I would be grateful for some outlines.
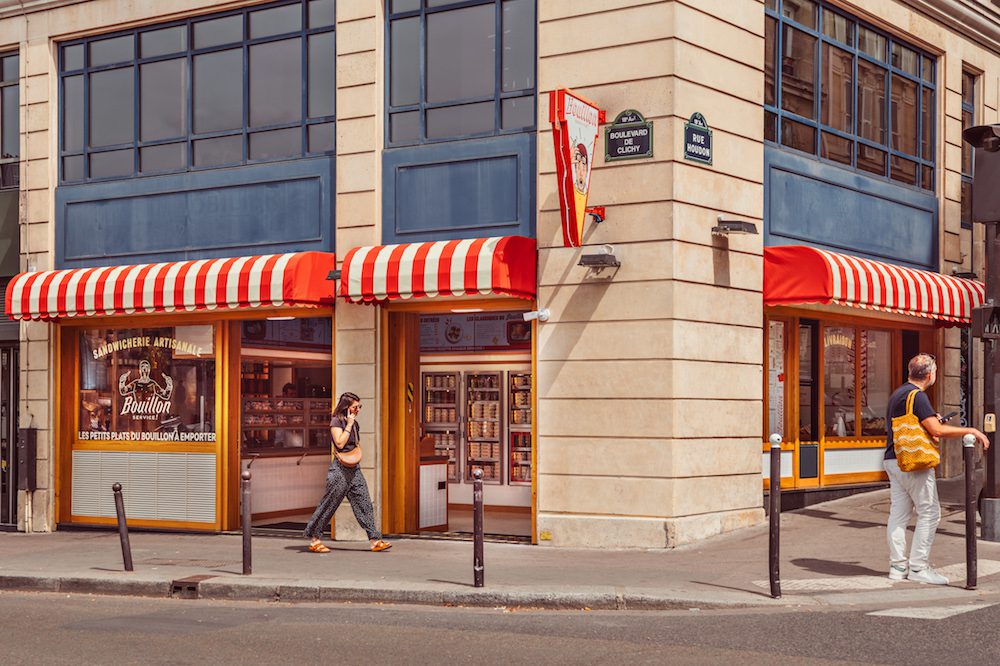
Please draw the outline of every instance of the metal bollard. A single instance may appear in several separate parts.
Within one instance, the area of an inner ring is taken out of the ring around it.
[[[252,575],[252,570],[251,519],[251,495],[250,490],[251,472],[247,470],[241,473],[241,510],[243,575]]]
[[[769,579],[771,596],[776,599],[781,597],[779,570],[780,529],[780,500],[781,490],[780,486],[781,448],[782,436],[776,433],[770,436],[770,445],[769,514]]]
[[[118,526],[125,570],[130,572],[134,570],[124,506],[121,484],[116,482],[112,486],[114,496]]]
[[[965,468],[965,526],[967,574],[966,589],[971,590],[976,589],[978,572],[977,559],[977,539],[976,522],[977,500],[975,477],[975,436],[967,433],[963,438],[963,449]]]
[[[474,514],[473,519],[474,541],[474,587],[480,588],[484,586],[484,517],[483,494],[483,473],[480,468],[473,471],[473,500]]]

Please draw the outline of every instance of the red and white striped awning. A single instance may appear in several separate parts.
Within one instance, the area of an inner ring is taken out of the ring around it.
[[[335,299],[327,279],[328,273],[335,268],[335,254],[321,252],[295,253],[149,264],[73,269],[20,273],[8,284],[6,294],[6,314],[13,319],[35,320],[71,317],[245,308],[263,306],[331,306]]]
[[[780,246],[764,248],[764,305],[817,304],[835,304],[935,319],[945,322],[967,325],[971,322],[972,308],[983,304],[985,291],[983,284],[977,281],[860,258],[805,246]]]
[[[537,250],[534,238],[510,236],[378,246],[368,246],[352,249],[346,255],[342,267],[340,295],[353,302],[362,303],[417,297],[455,296],[500,294],[529,299],[534,298],[537,286],[536,279]]]

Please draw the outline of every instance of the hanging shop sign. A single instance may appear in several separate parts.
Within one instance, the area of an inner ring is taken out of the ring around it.
[[[77,436],[78,441],[215,442],[215,387],[214,331],[212,326],[180,326],[151,329],[90,329],[82,331],[79,376],[79,425]]]
[[[701,113],[694,112],[684,126],[684,159],[710,165],[712,164],[712,131]]]
[[[566,89],[550,91],[550,121],[552,125],[564,246],[576,247],[581,246],[594,156],[600,124],[605,123],[605,112],[591,102]]]
[[[618,114],[613,124],[605,128],[605,162],[635,159],[649,158],[653,157],[653,121],[647,121],[641,113],[633,109],[629,109]]]
[[[994,306],[986,305],[972,308],[972,323],[971,328],[973,337],[987,339],[1000,339],[1000,306]]]
[[[524,320],[521,312],[495,312],[478,314],[425,315],[420,317],[420,347],[422,352],[439,353],[527,350],[531,349],[531,324]]]

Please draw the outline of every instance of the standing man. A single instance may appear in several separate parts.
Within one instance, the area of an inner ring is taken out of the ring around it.
[[[889,400],[886,419],[887,445],[884,457],[884,466],[890,481],[891,504],[887,527],[890,556],[889,578],[895,580],[908,579],[915,582],[944,585],[948,582],[946,578],[932,569],[929,564],[929,554],[940,519],[940,510],[934,468],[905,473],[897,465],[892,432],[892,419],[906,414],[906,400],[911,391],[918,390],[913,403],[913,412],[929,435],[936,441],[942,437],[959,437],[972,433],[986,449],[990,444],[985,435],[977,429],[945,425],[931,405],[925,390],[935,383],[937,370],[935,358],[931,354],[920,353],[908,362],[908,381],[894,391]],[[906,527],[915,512],[917,517],[909,558],[906,554]]]

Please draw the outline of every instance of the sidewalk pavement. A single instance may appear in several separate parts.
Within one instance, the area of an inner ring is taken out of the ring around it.
[[[400,538],[388,552],[370,554],[367,542],[335,542],[330,554],[309,553],[303,539],[253,537],[253,576],[241,576],[241,539],[239,535],[190,535],[135,532],[130,535],[136,571],[124,573],[117,531],[64,531],[51,534],[0,533],[0,589],[171,597],[174,581],[196,576],[198,598],[286,601],[321,601],[567,609],[697,609],[831,605],[867,605],[964,600],[1000,595],[1000,544],[979,541],[979,588],[965,591],[963,490],[961,479],[942,482],[943,518],[932,553],[933,563],[950,577],[949,587],[888,581],[885,524],[890,500],[885,489],[782,514],[781,569],[783,598],[774,601],[768,594],[767,569],[768,531],[765,525],[671,550],[624,551],[572,550],[534,546],[486,543],[484,588],[472,588],[472,543]]]

